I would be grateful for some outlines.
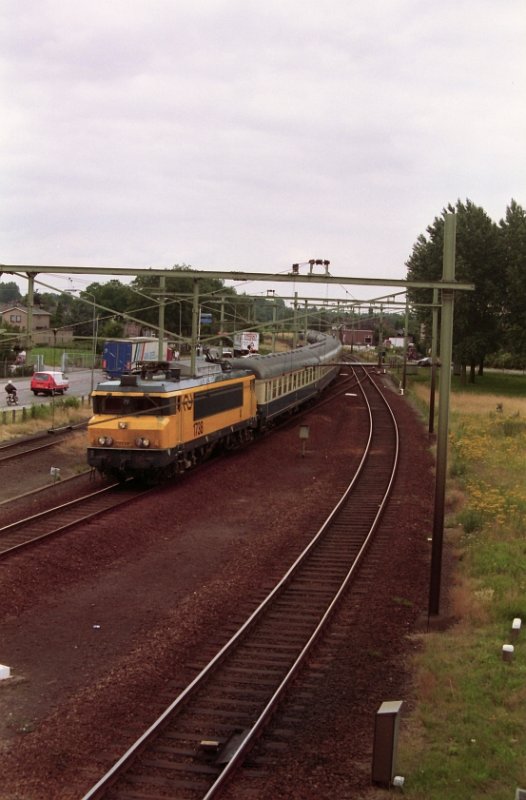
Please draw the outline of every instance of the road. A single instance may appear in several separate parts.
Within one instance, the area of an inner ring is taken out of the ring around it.
[[[91,369],[73,369],[67,372],[67,376],[69,381],[69,388],[63,397],[74,396],[89,396],[92,384],[92,373]],[[49,404],[52,400],[51,396],[34,395],[30,389],[30,377],[15,378],[11,379],[17,388],[19,407],[45,404]],[[3,380],[0,401],[0,409],[4,409],[8,407],[5,392],[3,388],[7,382],[7,378]],[[104,377],[104,373],[100,370],[95,370],[93,374],[93,382],[94,388]]]

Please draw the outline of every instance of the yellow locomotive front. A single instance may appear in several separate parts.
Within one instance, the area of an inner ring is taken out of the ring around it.
[[[149,476],[155,479],[179,473],[206,457],[219,443],[232,446],[249,438],[256,423],[256,403],[253,374],[241,371],[235,373],[219,374],[179,380],[154,380],[142,378],[137,375],[125,375],[119,380],[100,383],[92,395],[94,413],[88,424],[88,464],[102,473],[119,477],[138,476]]]

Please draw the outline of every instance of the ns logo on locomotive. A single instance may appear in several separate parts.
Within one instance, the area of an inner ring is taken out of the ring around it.
[[[167,367],[160,377],[154,373],[125,374],[119,379],[100,382],[92,395],[94,413],[88,424],[88,464],[101,473],[122,479],[137,476],[155,480],[167,478],[179,474],[207,457],[219,446],[230,449],[251,440],[257,432],[269,427],[281,415],[295,411],[304,403],[317,395],[335,378],[339,371],[338,360],[342,350],[341,342],[332,336],[315,332],[308,334],[306,344],[287,352],[229,360],[211,374],[194,377],[182,377],[179,370]]]

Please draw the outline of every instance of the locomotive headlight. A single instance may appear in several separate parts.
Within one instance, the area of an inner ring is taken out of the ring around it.
[[[99,436],[98,440],[98,444],[101,446],[111,446],[113,443],[113,439],[110,437]]]
[[[150,440],[147,438],[143,438],[142,442],[143,446],[143,447],[148,448],[150,445]]]
[[[128,425],[128,423],[123,421],[120,421],[118,424],[119,429],[127,429]]]
[[[140,447],[147,448],[150,446],[150,441],[148,438],[144,438],[140,437],[135,440],[135,442],[136,446],[140,448]]]

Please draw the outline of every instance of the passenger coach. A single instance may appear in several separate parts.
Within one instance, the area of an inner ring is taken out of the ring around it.
[[[320,393],[336,376],[340,369],[338,360],[342,351],[341,343],[331,336],[313,332],[308,334],[307,345],[282,353],[271,354],[264,356],[254,356],[247,359],[232,359],[232,367],[238,367],[249,362],[249,367],[256,377],[256,395],[260,422],[264,424],[284,413],[295,410],[305,402]]]

